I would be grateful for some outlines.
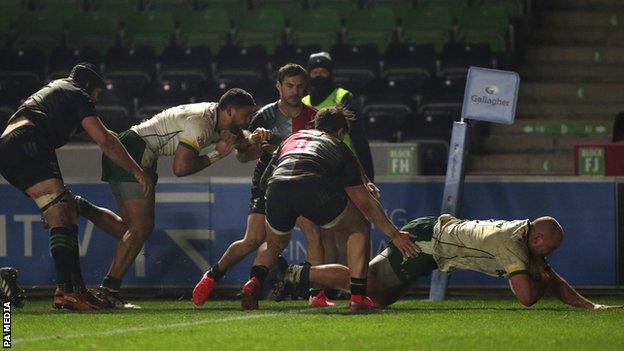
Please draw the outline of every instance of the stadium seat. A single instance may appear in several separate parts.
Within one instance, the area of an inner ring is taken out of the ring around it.
[[[104,54],[108,48],[119,43],[119,32],[121,19],[104,12],[88,12],[76,14],[69,24],[69,29],[67,39],[67,46],[78,48],[89,47],[97,49],[100,53]]]
[[[84,1],[80,0],[34,0],[31,2],[34,9],[38,11],[43,9],[47,10],[64,11],[69,12],[80,11],[84,11],[85,7]]]
[[[249,5],[247,0],[197,0],[197,9],[202,11],[205,10],[216,10],[225,11],[228,15],[229,19],[235,22],[238,22],[239,16],[247,11]]]
[[[152,12],[136,12],[128,16],[125,21],[126,38],[123,40],[128,44],[135,46],[152,46],[159,54],[167,46],[171,44],[175,29],[175,24],[174,19],[171,13],[151,11]]]
[[[448,141],[450,140],[453,122],[458,119],[458,115],[455,115],[452,110],[443,111],[441,110],[436,113],[423,113],[419,114],[412,119],[413,124],[407,127],[412,131],[411,137],[418,139],[436,139]]]
[[[44,78],[46,62],[46,55],[43,50],[36,48],[22,48],[15,50],[5,50],[5,56],[3,59],[3,70],[8,73],[14,73],[20,75],[24,75],[26,74],[35,76],[39,80]]]
[[[506,42],[505,38],[509,25],[509,20],[507,16],[507,11],[503,5],[483,5],[478,7],[470,8],[465,9],[458,18],[458,22],[460,35],[460,40],[467,43],[488,43],[494,53],[500,54],[506,51]]]
[[[284,16],[289,19],[291,14],[296,12],[302,9],[304,1],[300,0],[253,0],[251,1],[253,9],[275,9],[281,11]]]
[[[232,46],[224,46],[217,55],[216,66],[215,79],[221,83],[245,83],[254,84],[266,78],[268,60],[268,56],[265,50],[262,46],[258,46],[249,48],[243,48]]]
[[[385,52],[384,63],[384,69],[381,75],[391,80],[413,80],[424,81],[435,74],[437,57],[433,44],[409,45],[395,42],[390,45]]]
[[[454,116],[458,116],[460,112],[465,84],[465,80],[454,80],[432,77],[425,87],[418,103],[418,114],[425,115],[450,114]]]
[[[413,9],[413,1],[409,0],[364,0],[364,8],[383,8],[388,9],[394,12],[395,17],[400,21],[403,19],[403,15],[409,10]]]
[[[296,12],[292,17],[290,23],[290,28],[289,43],[296,46],[301,46],[318,45],[325,51],[329,51],[330,47],[338,42],[340,35],[341,25],[338,13],[333,9],[313,9],[309,10]]]
[[[109,13],[128,14],[140,10],[140,2],[136,0],[89,0],[88,2],[90,6],[90,11],[100,11]]]
[[[345,18],[349,13],[358,9],[359,1],[357,0],[310,0],[308,1],[310,9],[319,9],[317,8],[331,9],[335,11],[339,14],[341,18]]]
[[[275,47],[282,43],[285,30],[285,21],[281,11],[273,9],[258,9],[242,14],[236,26],[237,30],[234,40],[235,45],[246,48],[262,45],[268,53],[273,53]]]
[[[421,175],[428,176],[445,175],[449,150],[448,149],[448,139],[446,140],[434,141],[420,140],[418,149],[419,151],[419,165]]]
[[[487,4],[491,5],[493,4],[497,5],[501,5],[505,7],[508,17],[514,19],[518,19],[523,17],[525,13],[524,4],[526,3],[522,0],[476,0],[472,5],[480,5]]]
[[[217,52],[223,46],[227,44],[229,38],[230,28],[230,21],[227,12],[221,8],[187,13],[180,22],[180,28],[181,44],[188,47],[203,46],[209,46],[212,52]]]
[[[361,114],[366,123],[367,136],[371,140],[402,141],[408,116],[412,111],[408,103],[404,103],[398,100],[387,100],[374,98],[367,101],[365,105],[362,107]]]
[[[2,134],[3,133],[5,129],[9,119],[13,114],[15,112],[15,108],[11,106],[4,106],[0,105],[0,134]],[[0,87],[0,91],[2,89],[1,85]]]
[[[17,108],[21,102],[41,87],[43,83],[38,76],[31,72],[25,71],[0,71],[0,105],[5,106],[9,106],[13,108]]]
[[[427,6],[429,7],[415,9],[407,11],[403,16],[402,25],[402,38],[405,43],[410,44],[423,44],[432,43],[437,51],[440,52],[445,44],[450,41],[453,24],[453,17],[451,9],[445,6]]]
[[[11,45],[16,35],[15,27],[17,23],[17,21],[23,13],[27,11],[27,8],[24,2],[18,1],[0,0],[0,7],[3,9],[0,12],[0,46],[5,45]]]
[[[118,84],[115,80],[107,80],[106,88],[102,91],[99,97],[97,106],[121,106],[130,112],[134,110],[134,106],[133,97],[127,92],[122,84]],[[131,113],[128,114],[130,117]]]
[[[461,8],[467,6],[469,2],[468,0],[416,0],[418,6],[422,7],[432,5],[436,5],[449,6],[455,8]]]
[[[109,129],[117,133],[124,131],[128,129],[137,122],[130,117],[129,112],[127,108],[123,106],[107,105],[103,106],[99,104],[96,107],[97,113],[100,118],[105,126]]]
[[[180,85],[173,82],[165,81],[154,81],[146,87],[139,97],[139,106],[155,105],[162,106],[162,105],[173,106],[182,104],[186,104],[190,102],[191,92]]]
[[[343,86],[357,94],[362,93],[378,75],[380,56],[375,45],[352,46],[350,45],[337,45],[332,48],[331,53],[333,64],[333,73],[335,81],[340,85]]]
[[[169,12],[178,15],[184,12],[189,12],[193,10],[194,6],[194,0],[143,0],[144,11],[152,11]]]
[[[272,65],[272,70],[275,71],[280,67],[288,63],[296,63],[306,67],[309,57],[312,54],[321,51],[321,47],[315,45],[307,46],[303,46],[283,45],[276,48],[275,52],[271,61]]]
[[[493,68],[494,57],[490,49],[489,44],[485,43],[477,44],[453,43],[449,43],[445,47],[441,56],[441,74],[447,79],[455,80],[458,79],[465,79],[470,66],[489,68]]]
[[[145,46],[132,48],[120,47],[114,47],[110,48],[106,56],[106,78],[112,80],[117,85],[123,86],[123,90],[127,92],[130,96],[138,96],[144,88],[151,80],[155,70],[156,55],[152,47]]]
[[[180,86],[183,90],[196,91],[199,84],[209,78],[210,74],[210,67],[211,63],[210,52],[209,48],[191,48],[188,49],[174,48],[182,51],[174,56],[163,56],[162,67],[157,79],[162,82],[167,81]]]
[[[393,11],[387,8],[372,8],[354,11],[348,14],[346,18],[347,36],[347,43],[354,45],[375,44],[380,51],[385,51],[386,47],[389,42],[393,41],[397,26],[396,18]]]
[[[64,42],[65,23],[73,18],[76,12],[72,12],[49,10],[42,10],[33,12],[25,13],[19,18],[16,27],[18,33],[16,43],[17,47],[28,47],[37,48],[45,50],[50,50]]]

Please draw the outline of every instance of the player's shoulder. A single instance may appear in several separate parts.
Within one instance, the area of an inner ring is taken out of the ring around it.
[[[277,110],[277,102],[273,102],[263,106],[256,112],[256,116],[259,116],[265,118],[274,116]]]

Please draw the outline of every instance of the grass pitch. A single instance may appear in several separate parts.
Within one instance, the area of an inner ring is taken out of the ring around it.
[[[190,301],[136,301],[144,309],[128,311],[100,311],[93,313],[80,313],[52,310],[50,300],[29,301],[24,309],[12,312],[12,333],[13,349],[21,350],[280,350],[474,350],[624,350],[624,309],[593,312],[573,308],[551,299],[543,300],[531,309],[524,308],[513,299],[455,299],[435,303],[424,300],[404,300],[386,310],[373,313],[353,314],[347,311],[345,301],[337,301],[341,308],[323,309],[310,309],[303,301],[261,302],[261,311],[243,312],[238,301],[209,301],[203,308],[195,308]],[[624,304],[624,297],[595,299],[597,303]]]

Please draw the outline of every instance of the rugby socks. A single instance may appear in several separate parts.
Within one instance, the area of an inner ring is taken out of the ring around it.
[[[208,277],[212,277],[215,281],[218,281],[226,274],[227,270],[221,270],[218,265],[218,263],[216,264],[210,268],[207,274]]]
[[[111,292],[119,292],[123,280],[115,278],[109,275],[107,275],[103,280],[101,286],[105,288]]]
[[[256,278],[258,281],[261,286],[269,273],[269,269],[267,266],[261,265],[256,265],[251,268],[250,276],[250,280],[252,278]]]
[[[72,259],[71,270],[71,277],[74,291],[79,292],[86,290],[84,281],[81,272],[80,260],[79,251],[79,246],[77,234],[78,234],[78,226],[73,224],[72,229],[72,251],[71,255]]]
[[[351,295],[359,295],[364,296],[366,293],[367,283],[367,279],[365,278],[355,278],[351,277],[350,282]]]
[[[65,292],[73,292],[72,275],[72,267],[74,263],[74,259],[73,255],[74,251],[73,247],[76,243],[71,229],[63,227],[50,228],[50,251],[55,264],[57,287]]]

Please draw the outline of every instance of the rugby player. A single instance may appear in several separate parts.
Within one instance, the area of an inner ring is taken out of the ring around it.
[[[437,269],[449,272],[460,270],[474,270],[493,276],[506,277],[513,292],[521,304],[528,307],[536,303],[548,291],[563,302],[573,306],[592,310],[622,307],[596,304],[583,297],[547,264],[545,258],[561,245],[564,231],[553,217],[542,217],[532,220],[461,220],[447,214],[437,217],[425,217],[414,219],[402,228],[423,251],[415,257],[404,257],[393,243],[369,262],[367,294],[377,303],[386,306],[395,302],[407,292],[415,281]],[[333,264],[314,267],[294,264],[288,268],[284,277],[284,283],[304,285],[314,282],[345,290],[349,290],[349,267]]]
[[[259,129],[248,135],[245,140],[238,140],[241,132],[249,123],[251,114],[255,104],[253,97],[243,89],[233,88],[223,94],[218,103],[207,102],[182,105],[166,109],[150,119],[119,134],[119,139],[126,147],[131,155],[150,175],[155,185],[158,177],[156,173],[157,159],[164,155],[173,155],[173,173],[179,177],[186,176],[203,170],[229,154],[237,143],[258,143],[270,136],[270,131]],[[139,308],[123,300],[119,295],[122,279],[140,251],[147,237],[152,233],[154,226],[155,196],[154,191],[145,194],[129,173],[117,166],[107,156],[102,157],[102,180],[108,181],[118,206],[121,218],[110,211],[95,206],[80,198],[78,200],[81,215],[92,221],[95,225],[120,239],[107,274],[103,280],[101,286],[91,290],[95,295],[103,301],[103,307]],[[200,151],[214,144],[215,150],[201,156]]]
[[[272,137],[263,145],[252,145],[246,149],[238,149],[237,157],[244,162],[259,158],[253,175],[249,208],[246,231],[243,238],[231,244],[218,262],[205,273],[193,290],[193,300],[196,305],[203,305],[209,297],[216,282],[225,275],[227,269],[239,262],[256,249],[265,241],[266,234],[265,227],[265,192],[260,186],[260,179],[270,160],[272,152],[277,148],[283,139],[300,130],[313,128],[312,122],[317,110],[302,104],[302,98],[305,91],[307,80],[307,72],[302,66],[295,64],[286,64],[278,70],[276,88],[279,93],[279,100],[262,107],[253,119],[250,128],[264,128],[272,131]],[[297,222],[305,235],[308,245],[308,261],[319,264],[324,262],[322,245],[320,239],[320,228],[302,216]],[[322,293],[314,296],[310,299],[310,304],[319,307],[333,305]]]
[[[401,253],[408,257],[418,253],[418,246],[411,241],[407,232],[401,232],[391,223],[377,199],[373,195],[360,165],[353,153],[341,140],[349,129],[348,119],[354,114],[341,106],[322,109],[315,117],[315,130],[303,130],[292,135],[285,140],[272,158],[261,183],[263,187],[266,181],[266,244],[261,246],[250,273],[250,278],[242,290],[242,309],[257,309],[262,285],[271,267],[275,265],[279,255],[289,243],[292,230],[298,217],[303,216],[325,229],[332,229],[335,234],[347,237],[350,274],[351,299],[349,303],[351,310],[370,309],[378,307],[366,295],[369,242],[369,228],[365,216],[390,237]]]
[[[106,157],[119,168],[124,170],[137,185],[137,192],[144,195],[152,193],[153,185],[148,174],[135,162],[113,133],[103,126],[96,114],[94,105],[105,84],[96,67],[88,63],[81,63],[73,67],[68,78],[54,80],[29,97],[13,115],[0,139],[0,172],[8,182],[28,195],[42,211],[44,220],[50,232],[50,250],[55,264],[57,288],[54,297],[54,307],[76,310],[90,310],[97,306],[97,300],[86,291],[81,272],[79,260],[77,216],[76,205],[73,197],[65,186],[58,164],[55,150],[66,144],[73,133],[82,128],[96,142]]]

